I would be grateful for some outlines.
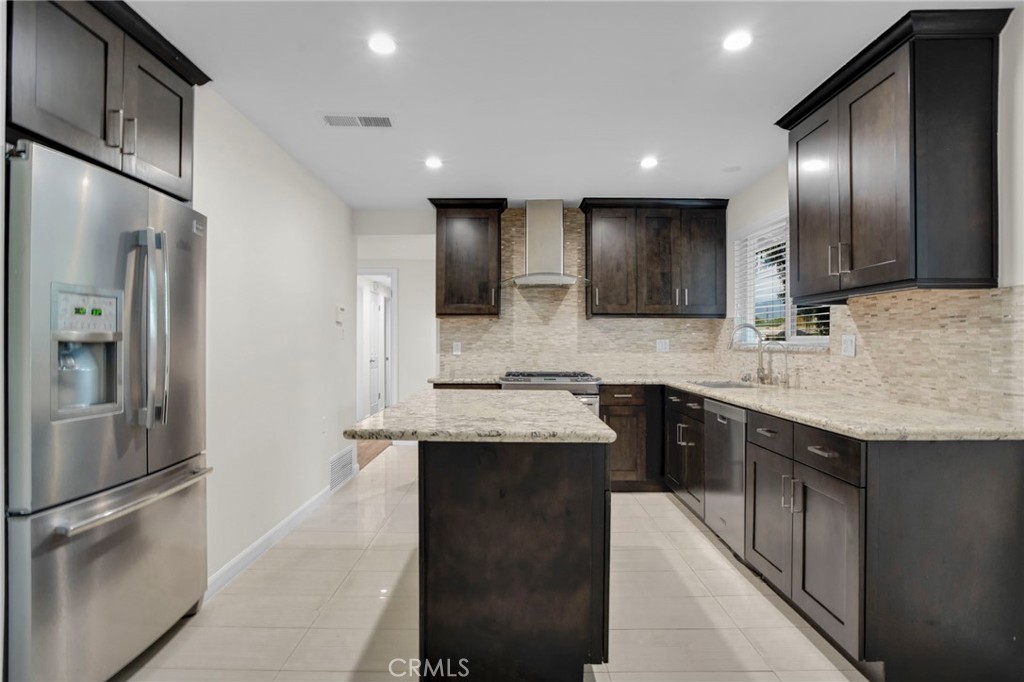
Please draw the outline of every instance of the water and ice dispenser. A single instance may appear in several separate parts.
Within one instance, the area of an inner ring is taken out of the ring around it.
[[[121,352],[123,339],[122,318],[122,292],[55,284],[53,288],[52,313],[54,350],[51,406],[56,419],[74,418],[119,412],[123,407],[121,372]]]

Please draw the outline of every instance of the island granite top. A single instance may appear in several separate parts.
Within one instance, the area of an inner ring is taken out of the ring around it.
[[[698,385],[695,380],[720,379],[724,377],[659,374],[615,374],[601,375],[605,384],[654,384],[672,387],[743,408],[754,410],[866,441],[953,441],[1024,440],[1024,415],[1000,415],[982,416],[934,409],[887,400],[846,394],[836,391],[756,386],[745,388],[715,388]],[[433,378],[434,383],[468,384],[496,382],[498,377],[478,376],[450,376]],[[467,391],[471,393],[481,393],[485,391]]]
[[[483,391],[434,389],[418,393],[399,403],[361,421],[342,432],[347,439],[370,440],[453,441],[472,442],[535,442],[606,443],[614,441],[617,434],[567,391]]]

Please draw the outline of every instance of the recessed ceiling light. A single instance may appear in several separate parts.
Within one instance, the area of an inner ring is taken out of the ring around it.
[[[439,157],[435,156],[431,156],[425,160],[425,164],[428,168],[433,169],[438,169],[443,166],[443,162]]]
[[[730,166],[722,168],[721,171],[725,173],[734,173],[739,172],[743,167],[736,165],[734,166]]]
[[[656,167],[658,164],[658,159],[653,156],[646,156],[640,161],[640,166],[645,169],[650,169]]]
[[[733,51],[741,50],[749,46],[752,41],[752,37],[750,33],[745,31],[737,31],[728,35],[723,42],[723,46],[726,50]]]
[[[368,42],[370,49],[379,54],[386,55],[394,53],[396,49],[396,43],[389,35],[381,33],[372,35]]]

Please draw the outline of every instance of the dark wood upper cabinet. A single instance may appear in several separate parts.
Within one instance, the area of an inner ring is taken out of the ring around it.
[[[726,269],[725,242],[726,228],[725,211],[721,209],[690,209],[680,211],[681,223],[679,232],[680,276],[682,292],[679,298],[679,310],[683,315],[716,316],[726,316]]]
[[[992,287],[997,285],[996,152],[996,98],[999,35],[1011,10],[913,10],[872,43],[776,123],[789,131],[789,169],[792,293],[798,304],[843,302],[848,296],[909,287],[954,288]]]
[[[10,3],[11,41],[9,48],[10,90],[8,114],[9,138],[27,135],[135,177],[156,188],[186,200],[191,199],[193,103],[192,85],[208,82],[208,78],[123,2],[17,2]]]
[[[586,215],[586,268],[590,284],[587,300],[587,315],[722,317],[725,313],[725,208],[728,200],[710,199],[588,199],[579,205]]]
[[[914,271],[914,255],[912,251],[911,178],[910,137],[909,49],[909,44],[888,57],[837,96],[839,141],[840,237],[837,260],[842,290],[910,279]]]
[[[501,213],[507,206],[506,199],[429,199],[437,209],[436,236],[436,315],[500,315],[501,235]]]
[[[191,197],[192,180],[193,112],[193,88],[133,40],[125,38],[123,171],[180,197]]]
[[[601,208],[594,211],[589,217],[587,261],[590,281],[590,309],[593,314],[635,314],[637,310],[637,266],[636,251],[637,235],[635,210],[626,208]]]
[[[679,210],[671,209],[641,209],[636,212],[637,311],[641,314],[677,314],[681,308],[682,285],[680,279],[681,243]]]
[[[9,113],[11,123],[59,142],[68,148],[115,169],[121,169],[120,115],[123,97],[124,34],[115,24],[84,2],[22,2],[10,4],[10,90]]]
[[[837,254],[840,235],[838,160],[838,107],[834,100],[812,114],[791,131],[789,140],[790,278],[791,293],[794,298],[834,291],[840,288]]]

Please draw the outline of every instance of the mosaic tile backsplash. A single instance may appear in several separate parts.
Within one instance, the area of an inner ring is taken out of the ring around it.
[[[851,299],[847,305],[832,306],[829,346],[788,353],[790,381],[796,387],[829,389],[903,403],[1016,419],[1024,418],[1024,287],[983,290],[913,290]],[[440,322],[440,376],[452,378],[501,374],[510,369],[583,370],[599,375],[718,374],[737,378],[756,369],[755,353],[728,349],[732,319],[586,318],[584,286],[576,285],[566,289],[503,287],[501,317],[442,318]],[[525,271],[525,209],[509,209],[502,215],[502,280]],[[584,215],[575,208],[563,212],[565,273],[584,275]],[[844,333],[857,336],[857,356],[842,357],[839,344]],[[655,340],[669,339],[670,352],[656,353]],[[450,352],[454,341],[462,342],[462,354],[454,357]],[[783,370],[781,354],[772,357],[776,372]]]

